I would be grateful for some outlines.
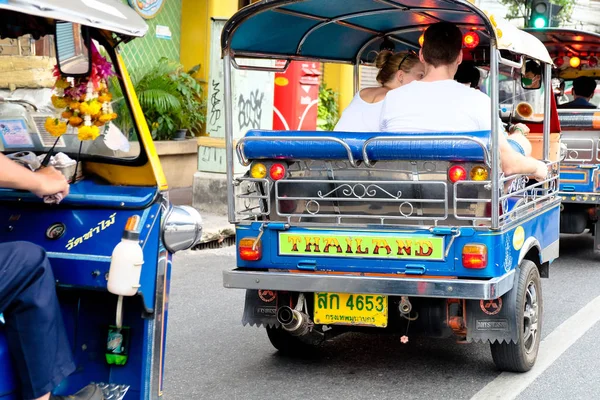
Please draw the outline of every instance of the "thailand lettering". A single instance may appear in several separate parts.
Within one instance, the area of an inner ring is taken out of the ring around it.
[[[394,258],[427,258],[432,257],[437,244],[438,248],[442,243],[429,239],[407,239],[356,237],[347,237],[343,239],[336,237],[294,235],[290,235],[283,239],[289,245],[286,254],[303,254],[326,255],[353,256],[380,256]]]
[[[112,213],[108,219],[99,222],[97,225],[81,236],[76,238],[75,237],[70,239],[65,247],[69,250],[71,250],[85,241],[91,238],[96,234],[98,234],[102,231],[106,229],[115,223],[116,213]]]

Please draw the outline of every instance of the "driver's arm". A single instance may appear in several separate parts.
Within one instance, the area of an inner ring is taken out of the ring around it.
[[[29,191],[40,197],[62,193],[63,197],[67,195],[69,191],[69,185],[65,177],[58,171],[52,167],[43,168],[35,173],[17,163],[0,153],[0,187],[5,188],[25,190]]]

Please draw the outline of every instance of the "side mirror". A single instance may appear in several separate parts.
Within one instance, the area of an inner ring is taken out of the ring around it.
[[[91,70],[90,37],[87,27],[82,25],[69,22],[57,22],[55,29],[55,41],[57,62],[60,73],[64,76],[73,77],[88,76]]]
[[[541,88],[542,84],[542,68],[541,64],[537,61],[533,60],[527,60],[524,64],[521,71],[521,84],[524,89],[528,89],[532,90]]]

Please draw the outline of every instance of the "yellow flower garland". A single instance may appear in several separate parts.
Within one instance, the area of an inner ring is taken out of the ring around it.
[[[82,126],[78,128],[78,139],[82,141],[89,140],[94,140],[99,136],[100,132],[98,127],[93,125],[94,126]]]
[[[61,121],[57,118],[48,117],[45,122],[44,126],[47,132],[49,132],[52,136],[56,137],[60,137],[66,132],[67,128],[67,124]]]

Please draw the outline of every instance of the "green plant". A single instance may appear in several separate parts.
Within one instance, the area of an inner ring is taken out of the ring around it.
[[[500,0],[500,3],[508,7],[508,10],[506,16],[507,19],[514,19],[523,18],[525,24],[531,14],[531,8],[532,0]],[[551,3],[561,7],[563,7],[556,17],[560,23],[570,20],[576,0],[552,0]]]
[[[185,72],[181,64],[163,57],[155,66],[137,80],[134,85],[141,107],[154,139],[159,140],[167,140],[172,138],[177,129],[187,129],[193,132],[197,132],[201,129],[206,117],[206,106],[201,85],[192,76],[193,70]],[[125,132],[130,132],[132,127],[132,121],[129,119],[121,121],[121,129]],[[111,84],[111,92],[120,97],[121,91],[117,81],[113,80]],[[125,105],[122,98],[115,102],[122,115],[129,115],[128,111],[124,110]]]
[[[338,102],[338,94],[332,88],[327,88],[326,84],[322,83],[319,90],[318,113],[317,118],[318,122],[317,124],[319,130],[332,131],[339,119]]]

